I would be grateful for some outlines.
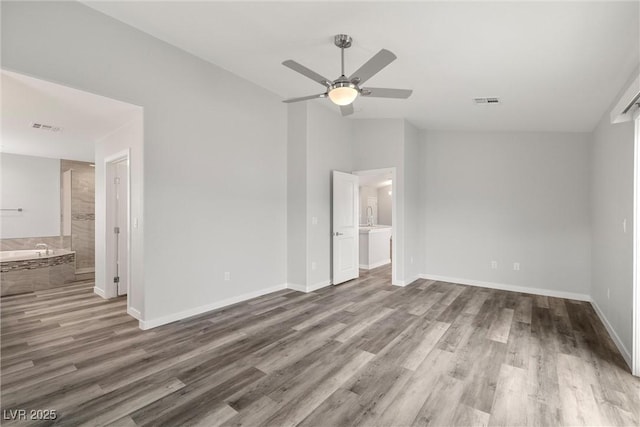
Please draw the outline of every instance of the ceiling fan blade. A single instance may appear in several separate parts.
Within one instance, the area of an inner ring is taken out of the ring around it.
[[[326,87],[330,86],[333,82],[327,78],[322,76],[306,67],[292,60],[285,60],[282,64],[287,67],[313,80]]]
[[[412,94],[412,90],[402,89],[380,88],[361,88],[361,95],[367,97],[392,98],[406,99]]]
[[[325,93],[321,94],[313,95],[302,97],[294,98],[283,100],[284,103],[291,103],[308,100],[319,98],[323,98],[327,96],[327,95],[328,94]]]
[[[356,77],[358,79],[357,84],[362,84],[397,58],[390,50],[382,49],[349,77],[349,81],[353,81]]]
[[[354,113],[354,108],[353,103],[343,106],[340,106],[340,108],[342,116],[345,116],[350,115]]]

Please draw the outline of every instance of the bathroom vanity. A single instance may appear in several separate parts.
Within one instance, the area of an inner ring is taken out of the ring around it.
[[[391,263],[391,247],[392,227],[384,225],[375,225],[373,226],[360,226],[359,233],[359,267],[362,269],[371,269]]]

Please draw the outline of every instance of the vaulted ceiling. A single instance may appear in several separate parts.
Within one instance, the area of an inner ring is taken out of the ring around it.
[[[347,75],[382,48],[390,49],[399,58],[369,81],[369,86],[409,88],[415,91],[409,100],[357,99],[355,118],[405,118],[425,129],[551,131],[591,131],[640,61],[639,2],[599,2],[321,2],[206,2],[174,1],[88,2],[89,6],[230,71],[285,98],[321,93],[323,87],[281,65],[282,60],[293,59],[330,78],[339,76],[340,54],[331,41],[336,33],[346,33],[354,38],[353,46],[345,52]],[[474,97],[500,97],[502,104],[494,106],[478,106],[471,101]],[[328,104],[328,99],[311,101]]]

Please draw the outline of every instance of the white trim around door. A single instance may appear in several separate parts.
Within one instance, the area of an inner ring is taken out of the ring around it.
[[[640,109],[634,114],[635,130],[634,153],[634,200],[633,207],[634,211],[633,236],[633,315],[632,358],[632,374],[640,377],[640,279],[638,270],[640,262],[640,197]]]
[[[130,148],[126,149],[104,158],[106,195],[107,203],[105,204],[106,226],[106,235],[104,236],[106,248],[105,253],[106,258],[104,284],[105,282],[105,293],[107,297],[112,298],[118,296],[118,284],[113,281],[114,271],[112,263],[114,252],[112,237],[113,233],[113,221],[114,212],[111,211],[112,207],[110,200],[113,191],[110,189],[114,179],[115,164],[123,161],[127,161],[126,216],[126,232],[127,264],[126,278],[127,288],[127,312],[133,311],[138,312],[130,307],[131,281],[131,178],[130,155]]]

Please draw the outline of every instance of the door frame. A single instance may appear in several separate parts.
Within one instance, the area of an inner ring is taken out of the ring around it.
[[[397,199],[398,195],[397,188],[397,172],[396,167],[391,167],[387,168],[373,169],[355,171],[351,173],[359,176],[376,175],[391,173],[392,177],[391,192],[392,190],[392,254],[391,258],[392,270],[392,285],[403,286],[397,278],[398,272],[398,265],[397,261],[398,247],[398,224],[403,220],[397,216]],[[361,205],[358,202],[358,207]]]
[[[633,296],[632,357],[632,374],[636,376],[640,376],[640,276],[640,271],[637,270],[640,268],[640,201],[640,109],[634,115],[635,136],[634,141],[634,180],[633,225]]]
[[[104,158],[105,174],[105,193],[106,197],[105,210],[106,225],[105,232],[105,257],[107,261],[105,264],[105,275],[104,279],[106,295],[109,298],[113,298],[118,297],[118,288],[117,284],[113,282],[114,272],[113,264],[108,261],[112,260],[114,254],[113,239],[113,228],[114,214],[110,200],[113,196],[113,180],[115,176],[115,164],[127,160],[127,175],[126,196],[127,206],[126,219],[127,240],[126,238],[127,258],[127,312],[130,308],[131,280],[131,174],[130,149],[128,148]]]

